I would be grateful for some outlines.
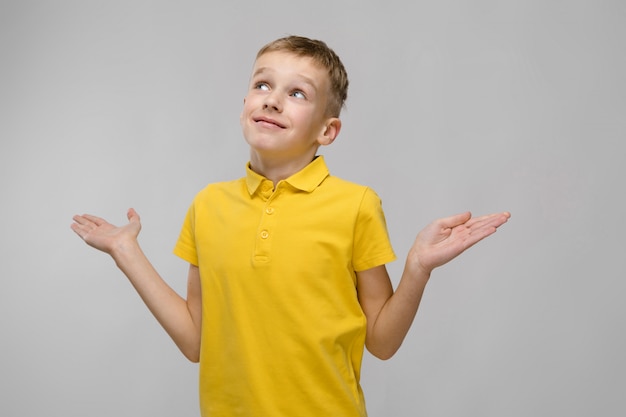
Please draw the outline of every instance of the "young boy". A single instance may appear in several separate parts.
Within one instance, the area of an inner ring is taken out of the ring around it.
[[[149,308],[186,357],[200,364],[200,399],[202,416],[255,416],[272,417],[367,416],[359,378],[364,347],[381,359],[390,358],[399,348],[412,323],[432,269],[447,262],[492,233],[510,217],[507,212],[472,218],[469,212],[438,220],[421,230],[409,252],[399,286],[394,292],[384,264],[396,259],[389,240],[379,197],[370,189],[330,176],[322,156],[316,156],[319,146],[332,144],[341,130],[340,111],[347,96],[348,76],[338,56],[322,42],[292,35],[268,44],[258,52],[240,120],[243,132],[251,151],[244,179],[209,185],[197,195],[189,210],[174,252],[189,263],[187,299],[180,297],[159,276],[139,247],[140,216],[131,208],[128,213],[129,224],[118,228],[93,215],[74,216],[73,230],[88,244],[111,255]]]

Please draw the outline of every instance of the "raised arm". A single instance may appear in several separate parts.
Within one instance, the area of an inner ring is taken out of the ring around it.
[[[357,285],[359,301],[367,318],[367,329],[366,346],[372,354],[382,359],[388,359],[397,351],[409,330],[419,306],[426,285],[433,269],[450,261],[475,244],[494,233],[511,215],[507,212],[493,214],[474,218],[467,212],[434,221],[419,233],[407,257],[404,270],[398,287],[394,293],[385,266],[381,266],[357,273]]]
[[[120,269],[127,277],[154,316],[174,341],[184,355],[190,360],[195,362],[199,361],[200,343],[201,299],[199,270],[196,266],[190,265],[188,276],[187,299],[182,298],[161,278],[140,248],[137,238],[141,228],[140,217],[133,208],[126,213],[129,221],[125,226],[117,227],[98,217],[90,215],[77,215],[73,217],[74,222],[71,227],[87,244],[110,255]]]

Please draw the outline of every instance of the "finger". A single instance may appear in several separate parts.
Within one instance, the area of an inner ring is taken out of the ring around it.
[[[87,214],[84,214],[82,217],[89,221],[97,226],[100,226],[107,223],[105,220],[99,217]]]
[[[510,218],[510,214],[507,212],[502,213],[496,213],[480,217],[472,220],[476,220],[476,222],[466,229],[468,232],[468,242],[471,246],[496,232],[498,227],[505,223]]]
[[[70,227],[77,235],[83,239],[85,238],[86,234],[90,233],[88,232],[93,228],[88,225],[86,225],[78,223],[73,223]]]
[[[89,216],[85,215],[76,215],[72,217],[74,221],[75,222],[80,225],[86,225],[93,224],[93,222],[94,221],[90,220]]]
[[[506,222],[510,217],[510,213],[506,212],[500,213],[494,213],[473,218],[464,224],[468,227],[481,227],[487,225],[492,225],[497,227]]]
[[[441,227],[446,228],[453,228],[460,225],[464,224],[471,219],[471,212],[468,211],[437,220],[437,221]]]
[[[71,229],[76,233],[80,235],[79,231],[81,230],[81,225],[77,223],[74,223],[70,225]]]
[[[511,216],[509,212],[504,212],[493,216],[494,217],[492,222],[496,228],[507,222]]]

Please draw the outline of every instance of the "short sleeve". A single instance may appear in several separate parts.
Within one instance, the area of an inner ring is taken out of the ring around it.
[[[362,271],[394,261],[396,257],[389,238],[386,222],[382,206],[382,202],[378,195],[370,188],[366,188],[364,192],[355,226],[354,239],[353,264],[355,271]]]
[[[189,208],[186,215],[177,241],[174,248],[173,253],[183,259],[194,265],[198,266],[198,255],[196,246],[195,231],[195,201]]]

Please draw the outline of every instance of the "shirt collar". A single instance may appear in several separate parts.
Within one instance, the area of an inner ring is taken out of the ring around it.
[[[294,188],[307,192],[311,192],[320,185],[325,178],[330,174],[323,158],[320,154],[314,160],[301,170],[284,180]],[[271,182],[270,180],[252,170],[249,161],[246,167],[246,183],[248,191],[252,196],[264,182]]]

